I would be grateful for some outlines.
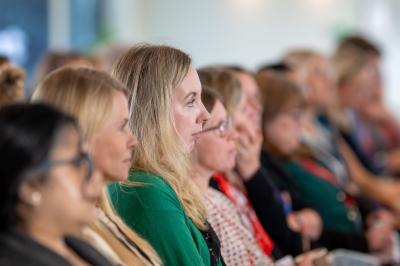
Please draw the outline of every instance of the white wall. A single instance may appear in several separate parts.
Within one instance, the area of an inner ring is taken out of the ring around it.
[[[114,13],[111,17],[116,38],[124,42],[135,41],[143,41],[168,44],[178,47],[191,54],[196,65],[200,66],[215,63],[239,63],[249,68],[255,68],[264,62],[278,59],[284,52],[293,47],[305,47],[314,48],[326,53],[330,52],[334,46],[336,38],[340,33],[351,30],[360,30],[379,40],[385,52],[386,99],[389,105],[393,110],[400,111],[400,98],[397,92],[400,82],[400,76],[396,73],[400,67],[399,30],[400,23],[396,17],[400,12],[400,1],[396,0],[166,0],[116,0],[110,2],[114,7]]]
[[[107,26],[107,30],[111,32],[115,41],[122,44],[126,44],[139,41],[144,40],[144,24],[148,22],[144,15],[143,8],[145,1],[141,0],[105,0],[105,7],[106,11],[105,14],[106,16],[105,21]]]
[[[326,50],[330,47],[332,37],[328,29],[332,26],[332,16],[326,16],[320,13],[313,17],[302,2],[312,2],[307,1],[279,0],[275,1],[269,0],[209,0],[196,1],[178,0],[168,1],[146,0],[146,40],[171,44],[179,47],[190,53],[198,65],[213,63],[238,62],[250,67],[255,67],[263,61],[277,58],[286,50],[293,45],[308,45]],[[333,0],[329,0],[329,6],[336,7]],[[340,16],[346,17],[344,10],[339,10]]]

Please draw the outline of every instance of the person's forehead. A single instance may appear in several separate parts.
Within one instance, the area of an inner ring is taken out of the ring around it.
[[[187,93],[193,92],[200,93],[201,91],[201,84],[197,73],[195,69],[191,66],[188,71],[180,86],[178,86],[182,92]]]
[[[247,73],[239,73],[238,76],[239,79],[242,86],[241,86],[245,93],[253,93],[258,92],[258,86],[255,79],[254,78],[251,74]]]
[[[210,119],[214,120],[218,120],[227,116],[227,113],[225,108],[222,103],[218,100],[217,100],[211,113],[211,117]]]
[[[245,72],[240,72],[239,74],[238,72],[238,77],[240,81],[244,83],[253,85],[256,84],[254,77],[250,74]]]

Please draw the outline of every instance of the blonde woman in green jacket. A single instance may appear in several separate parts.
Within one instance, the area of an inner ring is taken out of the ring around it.
[[[210,117],[201,100],[201,86],[199,78],[189,56],[177,49],[166,46],[140,45],[130,48],[117,62],[112,74],[128,88],[130,108],[129,124],[133,132],[138,138],[139,142],[133,153],[133,163],[128,182],[110,185],[108,189],[112,204],[125,223],[150,242],[166,265],[223,265],[220,253],[218,239],[206,220],[206,209],[202,201],[200,193],[193,183],[190,174],[190,155],[203,123]]]

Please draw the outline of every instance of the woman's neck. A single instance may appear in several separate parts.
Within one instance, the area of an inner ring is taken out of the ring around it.
[[[17,226],[22,232],[41,244],[45,246],[55,252],[64,257],[68,257],[68,248],[64,241],[64,234],[56,229],[51,227],[51,223],[37,222],[33,222],[32,224],[28,224]]]
[[[209,186],[209,181],[212,176],[213,172],[213,171],[210,170],[196,163],[195,162],[193,169],[193,180],[199,188],[202,194],[205,195]]]

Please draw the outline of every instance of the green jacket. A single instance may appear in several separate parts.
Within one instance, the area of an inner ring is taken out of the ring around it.
[[[314,208],[321,216],[325,228],[345,233],[361,234],[361,226],[358,213],[358,210],[348,208],[345,204],[345,195],[342,189],[327,181],[314,175],[295,162],[291,161],[286,161],[283,165],[285,170],[289,173],[300,195],[306,204]]]
[[[171,187],[164,179],[149,172],[139,171],[131,171],[129,175],[129,181],[134,181],[143,183],[143,185],[135,186],[126,186],[115,183],[108,186],[109,195],[114,208],[127,225],[143,237],[148,240],[161,258],[164,265],[210,265],[210,255],[208,247],[200,231],[186,215],[182,206],[175,192]]]

